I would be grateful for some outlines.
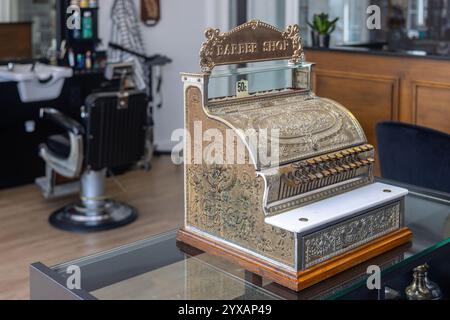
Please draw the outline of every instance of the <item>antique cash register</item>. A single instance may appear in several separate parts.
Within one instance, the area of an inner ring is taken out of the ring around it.
[[[292,25],[281,31],[261,21],[252,20],[224,34],[217,29],[208,29],[200,53],[201,73],[183,73],[186,135],[184,150],[185,172],[185,226],[178,231],[177,241],[233,261],[246,269],[294,290],[299,291],[344,270],[411,240],[413,234],[404,226],[404,200],[407,190],[373,181],[374,147],[369,144],[359,123],[351,113],[337,102],[315,96],[311,89],[311,64],[305,61],[298,25]],[[267,90],[248,90],[258,86],[251,74],[272,71],[286,70],[289,77],[288,85]],[[237,90],[232,95],[212,98],[209,91],[209,82],[218,77],[230,77],[224,85]],[[231,65],[218,72],[216,66]]]

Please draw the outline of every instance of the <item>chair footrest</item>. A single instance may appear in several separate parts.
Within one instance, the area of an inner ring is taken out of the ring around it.
[[[80,181],[78,180],[56,185],[53,186],[53,189],[50,185],[49,179],[45,176],[36,179],[35,181],[36,185],[40,188],[43,195],[46,199],[52,199],[69,195],[79,193],[80,189]]]

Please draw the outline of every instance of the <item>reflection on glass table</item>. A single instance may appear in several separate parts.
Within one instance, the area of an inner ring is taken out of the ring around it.
[[[365,283],[368,277],[366,272],[369,265],[381,266],[383,283],[389,283],[389,278],[404,279],[396,284],[402,291],[410,279],[412,268],[425,262],[445,260],[450,262],[448,258],[450,243],[450,195],[388,181],[389,183],[408,188],[410,192],[406,199],[406,223],[413,233],[413,241],[374,258],[302,291],[297,293],[246,271],[242,268],[219,257],[210,255],[176,241],[176,230],[101,253],[65,263],[49,268],[39,263],[31,265],[30,274],[31,298],[61,298],[61,292],[69,291],[71,298],[86,299],[243,299],[327,299],[354,298],[352,294],[362,299],[383,298],[382,290],[370,293]],[[68,290],[65,284],[68,277],[67,268],[73,265],[79,266],[81,271],[81,290]],[[444,298],[448,298],[449,278],[446,274],[438,277],[444,290]],[[433,262],[430,271],[436,271],[449,266],[440,266]],[[53,288],[56,281],[61,288]],[[53,287],[48,285],[46,281],[53,282]],[[443,260],[441,255],[447,255]],[[441,258],[436,260],[435,255]]]

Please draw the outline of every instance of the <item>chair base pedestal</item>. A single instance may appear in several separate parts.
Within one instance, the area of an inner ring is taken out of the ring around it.
[[[104,205],[99,208],[91,209],[81,202],[73,203],[66,206],[54,212],[49,218],[49,222],[55,227],[66,231],[83,232],[91,232],[107,230],[117,228],[128,224],[136,220],[138,216],[136,209],[126,204],[111,200],[105,200]]]

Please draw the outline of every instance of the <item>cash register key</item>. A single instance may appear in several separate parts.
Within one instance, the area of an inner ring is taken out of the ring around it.
[[[292,167],[298,169],[303,168],[307,166],[307,163],[303,161],[299,162],[297,162],[292,164]]]
[[[312,159],[317,163],[315,164],[322,164],[324,160],[319,157],[317,157],[315,158]]]
[[[290,166],[292,166],[292,168],[297,169],[303,168],[302,167],[300,163],[294,163]]]
[[[327,170],[323,170],[322,173],[325,177],[332,175],[331,174],[331,172]]]
[[[345,171],[345,169],[344,168],[340,166],[337,166],[335,167],[339,174],[340,173],[341,173]]]
[[[366,166],[367,166],[370,162],[364,159],[362,159],[361,161],[365,167]]]
[[[317,180],[323,178],[323,176],[321,172],[320,171],[316,171],[311,174],[315,176],[315,180]]]

